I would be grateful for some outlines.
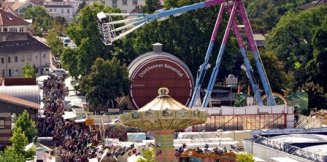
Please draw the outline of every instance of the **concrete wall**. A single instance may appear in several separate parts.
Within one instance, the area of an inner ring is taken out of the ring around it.
[[[285,152],[274,149],[263,145],[258,144],[248,140],[243,140],[244,151],[251,153],[260,158],[269,162],[270,162],[272,157],[288,157],[301,162],[311,162],[313,161],[309,160],[293,155],[289,154]]]
[[[129,13],[130,12],[138,6],[144,6],[145,4],[145,0],[105,0],[105,5],[108,5],[112,7],[116,7],[120,9],[121,9],[122,13],[123,12]],[[124,1],[128,3],[124,4]],[[137,4],[134,4],[135,3]]]
[[[35,66],[38,69],[39,75],[42,70],[42,68],[50,66],[50,62],[51,58],[50,51],[26,51],[26,52],[6,53],[0,53],[0,77],[21,77],[23,73],[23,67],[28,63]],[[8,74],[11,69],[11,75]],[[9,59],[10,57],[10,61],[9,63]]]

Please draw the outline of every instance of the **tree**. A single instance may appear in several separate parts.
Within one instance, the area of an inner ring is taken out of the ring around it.
[[[139,158],[138,158],[136,162],[153,162],[155,161],[154,152],[155,152],[154,148],[150,147],[147,148],[142,151],[142,153],[143,157]]]
[[[67,65],[71,63],[64,60],[63,65],[64,67],[75,66],[74,73],[77,76],[81,75],[83,76],[89,73],[94,62],[96,58],[100,57],[106,59],[112,58],[114,54],[113,49],[120,46],[111,47],[113,46],[108,47],[104,45],[100,39],[100,35],[98,29],[97,18],[96,14],[102,11],[107,13],[114,12],[120,12],[120,9],[114,9],[99,3],[96,3],[91,5],[87,6],[80,10],[79,14],[76,18],[74,22],[69,25],[66,32],[73,41],[77,46],[77,51],[68,50],[63,53],[62,59],[67,60],[74,60],[73,65]],[[66,56],[71,54],[73,51],[74,55],[71,56]],[[68,69],[69,73],[73,73],[70,71],[74,69]]]
[[[35,78],[37,73],[37,69],[33,66],[31,64],[27,63],[23,68],[23,77],[28,78]]]
[[[128,71],[126,66],[121,64],[119,60],[115,58],[106,61],[101,58],[97,58],[94,64],[91,68],[90,74],[83,77],[80,82],[81,90],[86,94],[86,98],[91,107],[94,111],[98,111],[109,106],[110,102],[114,101],[117,97],[121,97],[127,95],[129,91],[130,85],[130,81],[128,77]]]
[[[255,162],[254,158],[253,160],[253,155],[248,153],[239,153],[238,155],[237,153],[236,162]]]
[[[77,79],[80,74],[80,72],[79,67],[83,65],[78,65],[79,62],[78,57],[79,53],[77,48],[65,48],[60,58],[64,69],[68,70],[70,75],[76,79]]]
[[[80,10],[84,8],[87,4],[86,5],[86,0],[82,0],[82,3],[79,5],[77,10],[76,13],[77,15],[80,11]]]
[[[32,22],[33,31],[38,35],[43,35],[41,34],[51,28],[51,18],[46,9],[42,6],[38,6],[40,5],[33,7],[26,10],[24,14],[24,18],[27,19],[32,19],[33,23]]]
[[[0,161],[3,162],[24,162],[26,161],[24,156],[21,154],[16,152],[13,147],[9,146],[8,146],[3,153],[0,153]]]
[[[310,82],[302,85],[302,87],[300,87],[300,89],[308,93],[308,97],[309,101],[308,106],[309,104],[309,108],[313,108],[324,109],[327,107],[327,95],[324,91],[324,87],[323,89],[319,84],[312,83],[314,82]]]
[[[12,143],[12,147],[16,153],[24,155],[25,151],[25,147],[28,143],[28,139],[25,134],[25,133],[20,127],[16,127],[14,130],[12,137],[11,136],[10,140]]]
[[[288,87],[294,90],[301,86],[307,82],[313,81],[316,83],[318,83],[314,76],[317,74],[317,69],[316,65],[320,65],[324,65],[324,60],[319,64],[316,61],[317,56],[324,57],[324,55],[319,55],[319,52],[324,52],[317,49],[323,48],[324,40],[324,31],[317,29],[322,27],[325,21],[327,21],[327,17],[323,16],[327,14],[327,6],[321,6],[315,8],[303,11],[291,12],[288,13],[284,16],[282,16],[276,27],[270,32],[267,41],[267,49],[272,52],[276,54],[278,58],[282,61],[285,66],[285,71],[289,76],[292,87]],[[323,69],[322,73],[318,73],[319,76],[323,76]]]
[[[35,149],[33,148],[26,151],[24,147],[28,144],[28,140],[26,136],[24,131],[22,131],[22,129],[18,127],[19,128],[16,127],[13,132],[13,134],[9,141],[13,142],[11,146],[7,146],[4,152],[0,154],[0,161],[3,162],[24,162],[28,159],[31,159],[35,154]]]
[[[274,1],[268,0],[252,0],[247,2],[248,4],[247,10],[249,14],[249,17],[252,21],[256,29],[271,30],[277,23],[281,16],[282,16],[288,11],[296,11],[300,5],[304,4],[305,3],[310,2],[310,0],[293,0],[289,1],[279,0]]]
[[[15,126],[14,130],[19,129],[21,129],[25,134],[28,140],[29,141],[30,141],[37,135],[37,131],[35,122],[31,119],[27,111],[25,109],[24,112],[18,116],[17,120],[15,122]]]
[[[64,49],[64,46],[62,41],[61,41],[57,32],[53,30],[50,30],[46,38],[47,42],[47,43],[51,49],[52,55],[56,57],[59,57],[62,53]]]
[[[171,16],[169,19],[161,21],[155,21],[141,28],[133,35],[129,36],[132,41],[132,43],[135,53],[140,54],[150,51],[153,43],[159,42],[164,44],[163,50],[167,52],[172,53],[188,65],[193,75],[196,76],[199,67],[203,62],[208,46],[219,8],[219,6],[196,10],[184,13],[176,17]],[[240,67],[242,60],[242,58],[237,47],[236,48],[237,43],[235,38],[231,37],[228,42],[221,66],[218,74],[219,79],[222,79],[229,74],[232,73],[236,75],[241,71]],[[165,9],[174,8],[192,4],[201,1],[199,0],[193,0],[189,1],[181,0],[166,0],[164,5]],[[215,43],[209,63],[213,66],[217,56],[224,32],[218,32],[218,37]],[[226,25],[228,19],[223,19],[222,26]],[[212,69],[209,69],[208,75]],[[208,79],[209,75],[205,78]],[[205,80],[204,83],[208,83]]]
[[[160,9],[161,5],[159,0],[145,0],[145,4],[146,5],[142,6],[141,11],[144,13],[152,13],[159,9]]]

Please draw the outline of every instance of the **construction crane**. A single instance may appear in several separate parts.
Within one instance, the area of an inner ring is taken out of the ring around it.
[[[255,42],[253,38],[253,34],[243,1],[241,0],[232,0],[228,1],[224,0],[209,0],[209,1],[197,3],[173,9],[160,11],[152,14],[128,13],[105,13],[101,12],[97,14],[98,20],[98,25],[102,40],[105,45],[112,45],[113,42],[121,38],[143,26],[153,21],[158,20],[158,21],[167,19],[170,16],[178,16],[186,12],[196,10],[201,8],[210,7],[218,5],[221,5],[211,37],[204,59],[204,63],[200,65],[192,97],[189,104],[189,107],[194,107],[196,101],[200,96],[200,89],[209,65],[209,60],[214,43],[216,39],[218,30],[224,15],[225,10],[227,10],[229,14],[229,18],[215,64],[211,74],[208,86],[205,92],[205,95],[202,102],[202,107],[208,107],[209,100],[216,81],[225,48],[231,29],[232,29],[236,37],[245,66],[247,77],[249,78],[251,87],[254,93],[255,98],[258,105],[262,107],[263,103],[260,93],[260,90],[255,80],[250,62],[247,56],[246,49],[237,24],[237,16],[239,15],[241,21],[245,27],[245,31],[252,54],[255,60],[255,64],[258,71],[261,82],[267,98],[267,105],[273,106],[276,104],[273,95],[259,52]],[[122,16],[127,17],[127,19],[114,21],[111,18],[115,16]]]

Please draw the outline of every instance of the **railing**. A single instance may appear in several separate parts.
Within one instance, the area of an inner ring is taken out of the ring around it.
[[[304,129],[313,128],[318,128],[322,127],[322,123],[321,119],[317,118],[313,118],[309,116],[299,115],[299,119],[295,126],[297,128],[306,128]]]
[[[314,153],[313,152],[304,150],[300,148],[287,143],[279,142],[270,139],[259,135],[254,135],[252,140],[253,140],[254,143],[256,143],[272,148],[276,150],[282,151],[289,154],[303,158],[309,160],[316,162],[323,162],[324,158],[324,154]]]

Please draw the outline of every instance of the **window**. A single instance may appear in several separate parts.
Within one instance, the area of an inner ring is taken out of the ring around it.
[[[70,12],[68,8],[67,11],[68,14]]]
[[[8,58],[8,63],[12,62],[11,61],[11,58],[9,56]]]
[[[46,58],[46,53],[44,53],[43,56],[43,58]]]
[[[2,56],[1,61],[2,65],[4,62],[4,58]]]
[[[61,13],[63,14],[64,13],[64,9],[61,9]]]
[[[15,69],[15,75],[17,75],[19,70],[17,69]]]
[[[22,27],[20,27],[19,30],[19,32],[24,32],[24,28]]]
[[[15,56],[15,62],[18,62],[18,56]]]
[[[112,5],[113,7],[117,7],[117,0],[112,0]]]
[[[5,77],[5,69],[2,69],[2,77]]]
[[[0,117],[0,129],[4,129],[5,127],[5,121],[2,117],[2,120]]]
[[[17,32],[17,28],[9,28],[9,32]]]
[[[138,0],[133,0],[133,5],[137,5],[138,4]]]
[[[50,9],[50,12],[52,12],[52,9]]]
[[[12,72],[10,68],[8,71],[8,76],[11,77],[12,76]]]
[[[21,62],[24,62],[24,56],[21,56]]]
[[[127,5],[127,0],[122,0],[122,4],[125,5]]]
[[[36,59],[38,59],[38,55],[36,55]]]
[[[6,32],[7,32],[7,28],[3,28],[3,31]]]

